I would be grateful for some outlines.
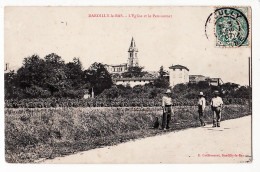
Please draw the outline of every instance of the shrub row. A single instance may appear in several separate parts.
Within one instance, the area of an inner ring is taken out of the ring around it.
[[[40,98],[38,99],[23,99],[19,100],[13,99],[5,100],[5,107],[8,108],[39,108],[62,107],[146,107],[161,106],[161,99],[149,99],[145,98],[145,99],[140,98],[130,99],[123,98],[111,99],[95,99],[91,98],[87,99],[78,99],[54,98],[50,98],[42,99],[44,98]],[[173,105],[176,106],[193,106],[197,105],[197,99],[173,99]],[[232,104],[237,104],[244,105],[249,103],[248,99],[236,98],[224,98],[223,100],[225,105]],[[209,105],[211,101],[207,100],[207,104]]]

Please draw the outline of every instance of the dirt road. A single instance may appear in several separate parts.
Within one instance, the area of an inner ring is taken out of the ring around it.
[[[68,156],[44,161],[43,163],[223,163],[246,162],[251,161],[251,116],[247,116],[245,117],[221,122],[221,128],[212,128],[210,124],[204,127],[188,129],[182,131],[172,132],[167,134],[138,140],[120,144],[116,146],[101,148],[83,152]]]

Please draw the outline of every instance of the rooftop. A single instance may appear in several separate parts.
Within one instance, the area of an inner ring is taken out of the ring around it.
[[[188,71],[190,70],[186,67],[181,65],[173,65],[168,68],[170,69],[184,69]]]
[[[135,51],[139,52],[138,51],[138,49],[136,47],[135,41],[133,37],[132,38],[128,52]]]
[[[138,80],[147,81],[154,80],[157,78],[153,77],[155,78],[149,77],[138,77],[134,78],[116,78],[113,80],[118,81],[134,81]]]
[[[205,77],[207,76],[199,75],[188,75],[191,77]]]
[[[121,63],[123,64],[111,65],[105,64],[105,66],[118,67],[126,66],[128,64],[126,63]]]

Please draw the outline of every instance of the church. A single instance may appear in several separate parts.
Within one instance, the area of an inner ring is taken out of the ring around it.
[[[132,38],[129,49],[128,50],[128,59],[127,63],[120,64],[116,65],[107,65],[106,63],[105,67],[110,74],[112,74],[114,83],[117,85],[121,85],[133,87],[137,85],[144,85],[149,83],[154,82],[159,75],[158,71],[147,71],[148,73],[147,75],[142,77],[124,78],[121,75],[122,73],[127,72],[129,68],[134,67],[139,67],[138,54],[138,50],[134,39],[132,36]],[[200,81],[207,81],[211,85],[215,85],[217,86],[222,84],[223,82],[220,78],[216,78],[204,77],[205,76],[199,75],[189,75],[189,70],[187,67],[180,65],[173,65],[169,67],[169,71],[166,71],[167,74],[165,76],[169,81],[169,87],[173,87],[178,84],[197,83]],[[198,78],[197,76],[202,76]]]
[[[121,74],[125,72],[127,72],[128,68],[133,67],[139,66],[138,59],[138,55],[137,57],[138,51],[134,38],[132,36],[132,38],[129,49],[128,50],[128,59],[127,63],[120,64],[116,65],[107,65],[106,63],[105,67],[109,73],[114,74]]]

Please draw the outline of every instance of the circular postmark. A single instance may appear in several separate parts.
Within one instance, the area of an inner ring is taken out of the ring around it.
[[[210,14],[210,15],[207,20],[205,26],[205,31],[206,33],[207,23],[210,22],[212,17],[214,17],[214,34],[216,38],[216,46],[237,47],[245,45],[248,45],[248,40],[247,40],[249,33],[249,24],[247,18],[243,12],[238,9],[229,7],[224,7],[222,8],[217,8],[214,13]],[[206,35],[207,37],[207,32]]]

